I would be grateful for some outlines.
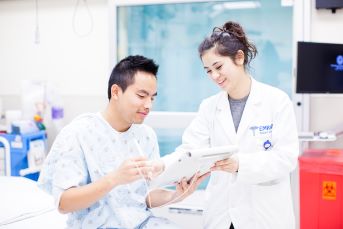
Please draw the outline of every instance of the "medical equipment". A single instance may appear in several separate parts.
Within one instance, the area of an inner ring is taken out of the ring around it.
[[[334,133],[322,131],[318,132],[300,132],[298,135],[300,141],[335,141],[337,138],[336,134]]]
[[[16,121],[22,120],[22,112],[19,110],[6,110],[5,114],[6,130],[7,133],[12,133],[12,123]]]
[[[206,197],[205,190],[197,190],[182,201],[175,203],[169,205],[161,208],[161,207],[151,209],[151,210],[155,216],[160,217],[168,218],[170,220],[179,224],[181,228],[187,228],[198,229],[203,228],[203,219],[202,217],[205,206]]]
[[[11,160],[10,151],[10,147],[9,143],[7,139],[1,136],[0,137],[0,175],[12,176],[11,175]]]
[[[158,187],[172,185],[179,181],[184,177],[188,180],[192,178],[197,172],[201,175],[209,171],[216,161],[226,159],[230,157],[238,151],[238,147],[234,145],[226,145],[228,146],[213,147],[211,148],[193,149],[185,151],[179,153],[178,158],[175,162],[166,168],[164,172],[150,182],[150,187]]]
[[[343,150],[339,149],[308,149],[299,157],[300,201],[300,228],[304,229],[321,228],[326,228],[335,229],[342,228],[343,223],[342,214],[343,203],[342,199],[343,189],[342,191],[343,181]]]
[[[22,118],[26,120],[32,120],[38,114],[44,121],[44,126],[51,127],[50,124],[51,123],[53,128],[58,132],[61,130],[64,125],[64,108],[63,101],[62,97],[55,86],[50,82],[43,81],[37,80],[23,80],[22,83],[22,112],[23,110]],[[45,128],[39,128],[44,129]]]
[[[7,133],[16,134],[22,134],[33,133],[39,131],[39,130],[34,120],[17,120],[12,122],[10,126],[11,131]]]
[[[325,93],[333,94],[338,93],[343,93],[343,44],[309,42],[299,41],[297,44],[297,58],[296,89],[296,93],[322,94]]]
[[[7,157],[6,163],[7,163],[6,169],[10,170],[10,173],[7,170],[6,174],[10,174],[11,176],[25,176],[30,179],[37,180],[39,175],[40,168],[46,155],[46,135],[45,131],[41,131],[34,133],[16,135],[18,134],[0,134],[0,137],[4,138],[8,143],[8,149],[6,154],[11,156]],[[3,143],[1,140],[0,146],[1,148]]]

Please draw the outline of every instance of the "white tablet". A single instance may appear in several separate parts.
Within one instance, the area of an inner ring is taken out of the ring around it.
[[[184,177],[190,179],[196,172],[200,171],[201,175],[209,171],[216,161],[222,160],[231,157],[234,153],[238,151],[238,147],[233,145],[224,146],[208,148],[186,150],[181,152],[177,152],[178,157],[176,161],[169,166],[157,177],[150,181],[150,187],[161,187],[173,185]]]

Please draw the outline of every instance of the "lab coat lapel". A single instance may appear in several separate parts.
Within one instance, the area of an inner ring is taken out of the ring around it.
[[[218,121],[221,127],[224,131],[227,136],[232,142],[236,142],[237,138],[235,129],[232,117],[227,93],[223,91],[219,98],[217,105],[217,110],[218,116],[217,114]]]
[[[237,138],[240,139],[250,126],[255,117],[259,115],[258,113],[259,109],[256,109],[260,103],[261,99],[259,95],[258,84],[253,78],[251,78],[252,82],[251,86],[251,90],[245,106],[237,132]]]

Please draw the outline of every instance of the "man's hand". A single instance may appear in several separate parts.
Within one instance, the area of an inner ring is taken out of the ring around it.
[[[199,185],[210,173],[209,171],[208,173],[204,174],[201,176],[199,176],[199,173],[195,174],[188,182],[185,178],[176,184],[176,189],[175,191],[164,189],[155,189],[150,192],[147,198],[147,206],[150,208],[158,207],[181,201],[193,193]]]
[[[187,181],[186,178],[184,178],[179,182],[178,182],[176,186],[176,190],[173,196],[173,202],[178,202],[183,200],[194,192],[203,180],[207,178],[209,176],[210,172],[208,172],[200,176],[198,171],[191,179]]]
[[[137,180],[142,179],[147,179],[149,173],[153,173],[154,169],[151,162],[146,160],[146,157],[135,157],[124,161],[119,167],[119,168],[109,173],[98,180],[86,185],[79,187],[72,187],[62,193],[59,205],[59,211],[63,213],[67,213],[75,211],[86,208],[90,206],[100,199],[113,189],[115,186],[130,183]]]
[[[150,161],[152,168],[153,166],[153,170],[149,175],[148,173],[148,177],[150,180],[156,177],[162,173],[164,171],[165,167],[164,162],[161,160],[152,160],[154,161]]]
[[[142,156],[138,156],[140,157],[134,157],[124,161],[119,167],[118,169],[106,175],[109,180],[114,184],[113,186],[117,185],[121,185],[130,183],[140,179],[150,179],[148,178],[152,175],[150,174],[155,174],[157,172],[153,172],[159,168],[158,166],[154,166],[152,162],[151,161],[147,161],[146,157]]]

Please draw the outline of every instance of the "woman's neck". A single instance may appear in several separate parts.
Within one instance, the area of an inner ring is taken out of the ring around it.
[[[249,95],[251,88],[251,83],[252,81],[250,75],[246,74],[242,75],[241,79],[235,88],[235,89],[227,93],[229,94],[230,98],[235,99],[241,99]]]

